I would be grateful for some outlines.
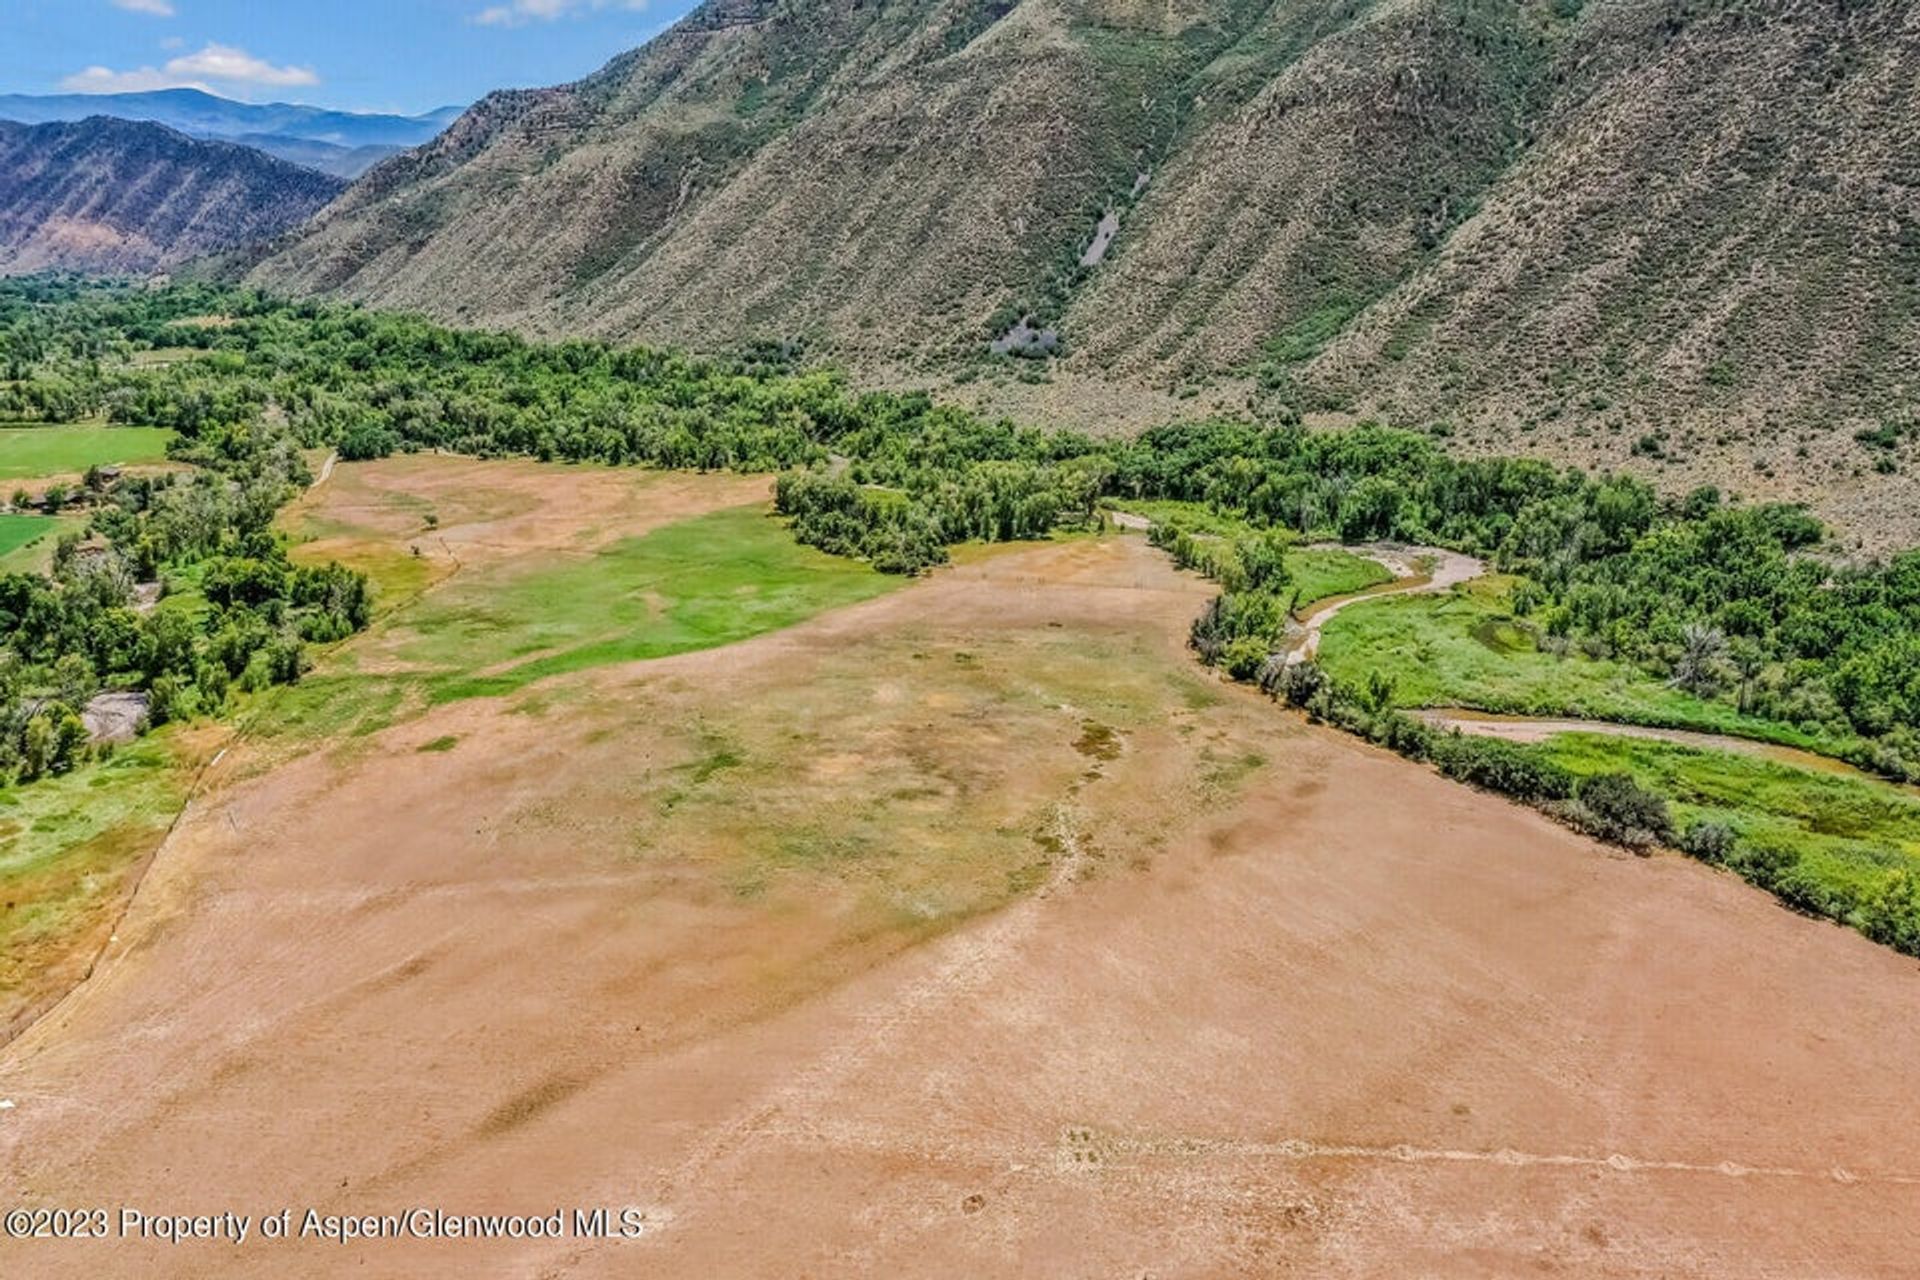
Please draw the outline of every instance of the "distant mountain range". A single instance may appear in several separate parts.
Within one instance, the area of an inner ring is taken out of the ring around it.
[[[250,104],[226,99],[197,90],[184,88],[129,94],[0,95],[0,119],[30,124],[81,120],[97,116],[158,123],[195,138],[238,142],[291,162],[347,178],[356,177],[381,159],[431,140],[461,114],[463,107],[449,106],[418,116],[345,112],[288,103]]]
[[[165,269],[187,259],[276,235],[306,220],[347,185],[344,180],[231,143],[195,139],[159,124],[96,117],[83,121],[26,125],[0,121],[0,274],[22,274],[51,269],[135,275]]]

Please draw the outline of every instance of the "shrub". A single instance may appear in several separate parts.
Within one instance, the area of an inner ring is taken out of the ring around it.
[[[1268,659],[1270,646],[1263,641],[1253,636],[1241,636],[1230,641],[1220,655],[1219,664],[1231,679],[1245,682],[1254,680]]]
[[[1318,665],[1310,661],[1291,664],[1282,661],[1266,669],[1263,686],[1270,695],[1281,698],[1294,707],[1307,708],[1330,684],[1329,679]]]
[[[1608,773],[1590,777],[1579,784],[1576,797],[1579,802],[1581,825],[1600,838],[1636,849],[1672,839],[1672,824],[1665,800],[1641,787],[1631,776],[1623,773]]]
[[[374,460],[390,456],[400,445],[400,439],[394,432],[370,423],[362,423],[348,429],[341,437],[337,450],[340,458],[345,461]]]
[[[1702,861],[1718,865],[1727,862],[1734,851],[1736,843],[1734,833],[1724,824],[1701,820],[1687,828],[1679,837],[1679,846],[1683,852]]]
[[[1860,914],[1860,929],[1872,940],[1895,948],[1909,955],[1920,956],[1920,877],[1910,870],[1902,870],[1895,873],[1865,905]]]
[[[1437,767],[1449,777],[1531,802],[1568,799],[1574,793],[1573,774],[1524,747],[1497,739],[1470,737],[1456,733],[1430,739],[1430,754]]]

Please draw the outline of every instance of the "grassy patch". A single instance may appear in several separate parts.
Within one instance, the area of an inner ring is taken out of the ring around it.
[[[795,543],[759,504],[690,518],[590,554],[532,558],[495,570],[472,572],[419,599],[405,602],[299,684],[267,692],[249,722],[252,737],[303,749],[316,742],[344,744],[369,737],[436,704],[472,697],[508,694],[549,676],[733,643],[890,590],[905,581]],[[450,750],[452,738],[428,743],[424,750]]]
[[[1393,574],[1378,562],[1343,549],[1333,548],[1295,548],[1286,554],[1285,563],[1294,584],[1299,590],[1297,605],[1304,605],[1332,597],[1352,594],[1393,580]]]
[[[901,583],[862,565],[798,545],[758,504],[691,518],[621,542],[592,555],[483,579],[460,579],[395,616],[391,624],[397,660],[428,675],[433,702],[509,692],[536,680],[598,666],[724,645],[794,624],[823,610],[877,596]]]
[[[0,515],[0,565],[5,565],[14,559],[16,554],[30,547],[60,526],[61,522],[57,517],[33,515]]]
[[[367,737],[396,723],[408,708],[423,705],[414,680],[404,676],[327,673],[310,676],[293,686],[282,686],[262,693],[249,722],[249,736],[264,740],[289,739],[297,742],[342,741]]]
[[[163,460],[167,444],[174,434],[166,428],[110,427],[94,425],[47,425],[0,428],[0,481],[12,481],[82,473],[94,465],[151,463]]]
[[[435,564],[426,557],[369,539],[355,542],[331,542],[321,545],[297,544],[289,548],[289,558],[298,565],[322,565],[333,560],[367,575],[373,588],[376,608],[385,608],[407,601],[423,592],[436,578]]]
[[[1735,707],[1684,693],[1628,664],[1574,655],[1558,656],[1540,651],[1530,630],[1513,617],[1506,604],[1507,581],[1493,576],[1448,595],[1401,595],[1351,606],[1329,621],[1322,634],[1319,663],[1340,682],[1360,688],[1376,670],[1394,679],[1393,703],[1403,707],[1456,706],[1523,715],[1572,717],[1724,733],[1834,754],[1840,745],[1789,725],[1741,714]]]
[[[161,837],[183,802],[193,763],[172,731],[161,731],[71,773],[22,787],[0,788],[0,1026],[35,997],[39,985],[97,942],[121,900],[128,877]]]
[[[1736,833],[1743,845],[1789,858],[1802,874],[1829,891],[1858,900],[1883,883],[1892,870],[1920,867],[1920,798],[1869,780],[1817,773],[1760,758],[1654,741],[1593,734],[1564,734],[1553,737],[1539,749],[1550,759],[1575,774],[1628,773],[1644,786],[1667,797],[1680,830],[1699,820],[1721,823]]]
[[[1156,524],[1177,523],[1194,533],[1227,537],[1244,536],[1255,532],[1254,526],[1238,516],[1217,512],[1204,503],[1173,500],[1112,500],[1109,508],[1142,517]]]
[[[0,516],[0,529],[10,526],[13,521],[43,521],[48,526],[37,531],[13,535],[18,544],[0,553],[0,573],[44,573],[50,568],[59,539],[70,533],[79,535],[89,521],[85,515],[64,514],[56,517],[22,516]]]

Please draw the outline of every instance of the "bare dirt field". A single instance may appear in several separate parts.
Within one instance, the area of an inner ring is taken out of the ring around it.
[[[1182,651],[1185,628],[1210,591],[1132,536],[982,554],[910,588],[733,646],[559,677],[506,696],[454,702],[335,750],[263,768],[234,751],[161,855],[95,977],[0,1056],[0,1183],[10,1204],[200,1213],[550,1212],[597,1205],[645,1211],[639,1240],[110,1243],[0,1240],[4,1276],[1524,1276],[1910,1277],[1920,1253],[1920,967],[1845,930],[1793,916],[1732,878],[1677,859],[1635,860],[1208,679]]]
[[[418,454],[385,459],[375,464],[337,463],[316,473],[316,484],[281,515],[280,524],[303,541],[298,556],[308,563],[336,559],[375,574],[376,582],[415,590],[447,577],[461,566],[531,555],[583,554],[683,517],[767,497],[772,486],[765,476],[678,473]]]

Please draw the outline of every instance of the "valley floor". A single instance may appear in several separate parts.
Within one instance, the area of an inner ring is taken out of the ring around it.
[[[1188,625],[1213,590],[1134,537],[1112,536],[974,553],[925,580],[720,647],[566,670],[492,696],[421,697],[320,746],[287,734],[248,738],[216,766],[149,875],[95,976],[0,1055],[0,1179],[14,1204],[198,1213],[643,1210],[639,1240],[164,1243],[0,1240],[0,1274],[45,1276],[682,1275],[1902,1276],[1920,1251],[1920,1031],[1916,964],[1845,930],[1790,914],[1732,877],[1676,857],[1632,858],[1211,679],[1183,650]],[[450,532],[441,561],[405,554],[418,514],[387,527],[364,474],[344,465],[330,483],[368,500],[353,519],[305,510],[333,555],[358,536],[370,563],[477,590],[456,549],[503,543]],[[334,655],[334,679],[435,678],[440,652],[393,620]],[[611,526],[563,546],[580,554],[644,530]],[[658,578],[649,605],[673,616],[672,579]],[[517,527],[552,531],[534,495]]]

